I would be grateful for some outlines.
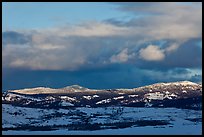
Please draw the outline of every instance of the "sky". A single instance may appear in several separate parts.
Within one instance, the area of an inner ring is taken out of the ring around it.
[[[54,2],[3,2],[2,7],[2,90],[19,89],[43,86],[42,87],[60,88],[71,85],[77,84],[89,88],[99,89],[120,88],[133,88],[159,82],[169,82],[187,80],[198,83],[202,82],[202,3],[196,2],[181,2],[183,3],[175,2]]]

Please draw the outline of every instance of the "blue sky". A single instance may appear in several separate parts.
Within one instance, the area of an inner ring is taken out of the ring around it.
[[[72,24],[79,23],[85,21],[94,20],[101,21],[106,19],[115,17],[123,19],[127,19],[131,17],[131,14],[128,14],[124,12],[117,10],[116,11],[117,6],[111,4],[100,2],[65,2],[59,2],[61,3],[53,2],[34,2],[36,3],[30,2],[13,2],[11,3],[3,2],[3,22],[2,27],[3,25],[3,31],[7,30],[18,29],[31,29],[48,27],[52,27],[57,25]]]
[[[169,3],[155,2],[126,2],[122,3],[118,2],[111,3],[95,2],[68,2],[66,3],[26,2],[17,3],[13,2],[3,2],[2,25],[2,42],[3,90],[24,88],[42,86],[46,86],[54,88],[58,88],[76,84],[90,88],[102,89],[109,88],[131,88],[159,82],[167,82],[185,80],[189,80],[193,82],[202,82],[202,3],[179,3],[173,2]]]

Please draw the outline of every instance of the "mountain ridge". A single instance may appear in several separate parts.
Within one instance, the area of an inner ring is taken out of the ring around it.
[[[178,81],[180,82],[162,83],[157,83],[150,85],[145,86],[131,89],[110,89],[98,90],[85,88],[78,85],[68,86],[64,88],[56,89],[47,88],[41,87],[29,89],[17,90],[11,90],[5,93],[2,93],[2,102],[6,104],[10,104],[18,106],[32,107],[49,108],[84,107],[93,107],[116,106],[121,106],[144,107],[173,107],[196,108],[201,108],[202,104],[202,84],[198,84],[188,81]]]
[[[82,89],[87,90],[92,90],[96,91],[105,90],[126,90],[139,89],[147,87],[156,86],[160,86],[158,85],[162,86],[164,85],[166,86],[171,84],[175,85],[180,84],[185,86],[186,85],[200,85],[202,88],[202,84],[198,84],[193,82],[187,81],[178,81],[176,82],[169,82],[163,83],[165,82],[159,83],[157,83],[144,86],[133,88],[118,88],[114,89],[116,88],[112,89],[91,89],[84,87],[83,87],[79,85],[75,85],[65,86],[66,87],[55,89],[57,88],[41,87],[29,88],[14,90],[8,90],[8,92],[14,92],[18,93],[29,94],[29,91],[32,90],[50,90],[54,91],[64,89],[73,89],[84,90]],[[48,93],[49,95],[49,92],[45,92]],[[27,91],[28,93],[25,92]]]

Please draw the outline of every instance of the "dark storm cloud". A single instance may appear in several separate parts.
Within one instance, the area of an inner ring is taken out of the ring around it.
[[[86,87],[94,89],[99,89],[120,88],[133,88],[142,86],[158,82],[167,82],[185,80],[192,80],[193,82],[197,82],[198,76],[194,77],[194,75],[190,76],[189,74],[191,73],[188,69],[178,68],[171,70],[167,70],[164,72],[149,70],[140,69],[132,65],[126,64],[128,65],[114,64],[101,68],[86,69],[75,71],[69,72],[71,71],[41,71],[37,70],[33,71],[22,69],[9,69],[11,70],[5,69],[3,71],[3,90],[12,89],[27,88],[31,87],[46,86],[54,88],[60,88],[71,85],[76,84]]]
[[[141,71],[143,70],[136,69],[132,69],[132,67],[128,65],[127,66],[121,65],[113,65],[102,68],[96,69],[82,70],[70,72],[71,71],[41,71],[37,70],[33,71],[20,69],[16,70],[17,69],[12,69],[3,71],[3,90],[24,88],[42,86],[46,86],[54,88],[60,88],[71,85],[76,84],[90,88],[97,89],[121,88],[132,88],[152,83],[154,80],[150,78]]]
[[[201,47],[197,46],[198,41],[193,39],[182,44],[176,51],[171,54],[167,55],[165,65],[169,67],[176,67],[197,68],[201,68],[202,66],[202,51]]]
[[[202,75],[195,74],[195,75],[190,78],[189,80],[191,81],[200,83],[202,80]]]

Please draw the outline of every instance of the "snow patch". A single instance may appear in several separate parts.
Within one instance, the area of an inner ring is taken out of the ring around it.
[[[173,97],[177,97],[177,95],[173,93],[170,95],[169,96]]]
[[[168,94],[171,92],[167,91],[164,93]]]
[[[76,99],[66,96],[60,96],[61,99],[71,101],[75,101]]]
[[[138,97],[138,95],[128,95],[128,97]]]
[[[184,93],[187,93],[187,91],[185,90],[181,91]]]
[[[112,98],[115,100],[122,99],[125,97],[123,96],[118,96],[120,97],[116,97]]]
[[[44,99],[46,100],[55,100],[55,98],[51,96],[49,96]]]
[[[154,100],[163,100],[164,98],[164,94],[163,94],[159,92],[154,92],[156,93],[150,93],[146,94],[147,98],[151,100],[151,99]]]
[[[93,98],[98,98],[100,96],[96,95],[93,95]]]
[[[111,99],[104,99],[106,100],[102,100],[96,103],[97,104],[103,104],[111,102]]]
[[[83,98],[90,100],[92,99],[92,96],[83,96]]]

